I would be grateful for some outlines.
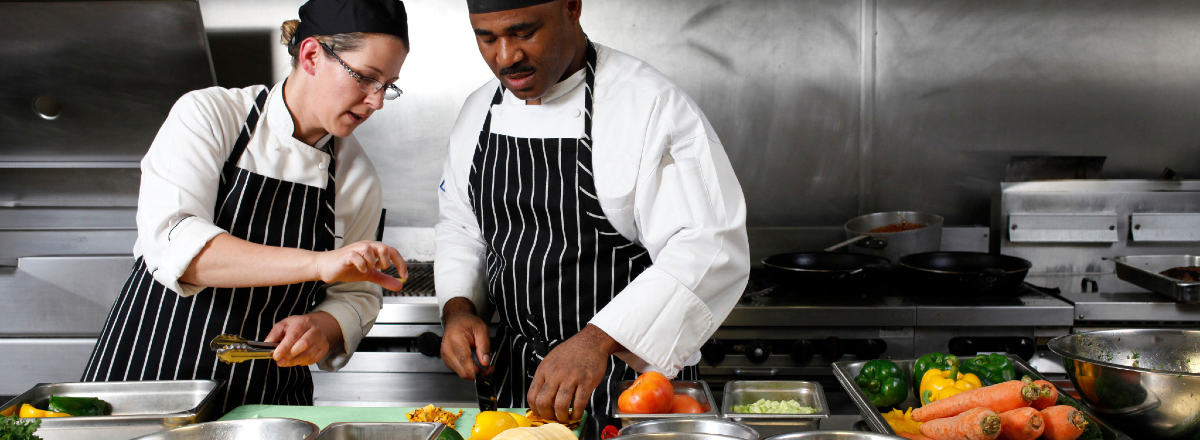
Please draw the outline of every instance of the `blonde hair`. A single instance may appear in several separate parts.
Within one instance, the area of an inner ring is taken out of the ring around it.
[[[371,33],[358,32],[313,36],[320,42],[336,53],[345,51],[352,52],[361,48],[366,38]],[[280,27],[281,33],[281,44],[285,45],[291,58],[291,65],[295,68],[301,41],[293,41],[300,22],[296,19],[284,21]],[[405,50],[409,50],[409,42],[405,39],[400,39],[404,46]],[[383,34],[397,39],[394,35]]]

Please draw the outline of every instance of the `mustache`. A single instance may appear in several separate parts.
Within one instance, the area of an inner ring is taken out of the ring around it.
[[[499,70],[498,75],[503,76],[519,74],[524,73],[532,73],[536,71],[535,67],[528,65],[514,65],[512,66],[505,67]]]

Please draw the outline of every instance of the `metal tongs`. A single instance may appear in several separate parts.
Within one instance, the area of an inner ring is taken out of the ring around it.
[[[210,348],[216,352],[218,359],[226,363],[237,363],[249,360],[264,359],[273,359],[272,353],[279,343],[272,343],[253,341],[247,341],[246,339],[236,335],[222,334],[213,339],[210,343]]]

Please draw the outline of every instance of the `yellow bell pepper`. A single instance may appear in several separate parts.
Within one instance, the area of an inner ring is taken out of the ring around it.
[[[983,387],[981,381],[975,374],[967,373],[959,373],[955,367],[948,370],[929,369],[921,379],[920,394],[922,405],[927,405],[935,401],[966,391]],[[955,378],[951,378],[951,374],[955,374]]]
[[[897,434],[903,433],[920,434],[919,428],[922,423],[912,420],[911,416],[913,408],[909,407],[905,412],[901,413],[899,409],[894,409],[890,412],[881,414],[885,420]]]
[[[31,405],[26,403],[21,406],[19,413],[19,417],[24,418],[56,417],[69,417],[70,414],[47,411],[41,410],[36,408]]]

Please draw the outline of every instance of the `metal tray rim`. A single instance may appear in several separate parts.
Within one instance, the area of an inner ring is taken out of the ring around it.
[[[212,387],[201,401],[195,406],[187,410],[170,413],[161,413],[97,416],[87,416],[52,418],[42,418],[42,426],[47,428],[70,427],[104,426],[116,423],[135,421],[148,421],[181,418],[191,418],[200,415],[224,386],[224,381],[201,379],[188,380],[130,381],[40,383],[0,406],[0,411],[8,409],[20,402],[26,401],[38,390],[54,386],[82,384],[129,383],[183,383],[188,382],[202,384],[212,383]]]
[[[833,363],[833,369],[836,377],[842,384],[859,410],[863,418],[875,433],[897,435],[882,417],[881,413],[870,403],[865,395],[850,376],[849,365],[866,361],[841,361]],[[1114,428],[1097,415],[1095,411],[1080,400],[1081,410],[1103,428],[1115,434],[1117,440],[1133,440],[1133,438]],[[1010,354],[1006,355],[1020,374],[1022,370],[1035,380],[1046,380],[1035,369],[1018,356]],[[895,362],[915,362],[917,359],[889,359]],[[960,361],[974,357],[960,357]],[[1065,393],[1060,388],[1058,393]]]
[[[812,414],[770,414],[736,413],[732,412],[731,399],[722,399],[722,418],[736,421],[744,419],[767,420],[816,419],[828,418],[830,414],[823,387],[820,383],[808,381],[762,380],[739,380],[726,382],[724,395],[729,396],[732,386],[748,383],[768,383],[772,382],[785,383],[799,383],[812,385],[815,391],[817,403],[820,407],[820,411]]]
[[[710,409],[702,413],[677,413],[655,414],[635,414],[621,413],[618,409],[618,399],[613,399],[610,405],[611,412],[614,418],[621,419],[654,419],[677,418],[720,418],[720,410],[719,406],[715,404],[713,396],[707,382],[700,380],[672,380],[673,383],[694,383],[699,384],[703,394],[706,399]],[[634,381],[621,381],[617,384],[631,383]]]
[[[450,429],[445,425],[440,423],[428,422],[336,422],[328,425],[324,428],[320,429],[314,440],[321,440],[326,434],[326,433],[343,425],[355,425],[353,426],[390,425],[400,424],[409,425],[429,425],[434,428],[432,434],[424,438],[427,440],[432,440],[438,438],[445,429]]]
[[[1165,254],[1163,255],[1141,255],[1112,257],[1107,259],[1114,262],[1116,266],[1116,274],[1119,279],[1183,303],[1200,303],[1200,298],[1195,297],[1200,286],[1200,282],[1191,282],[1179,280],[1146,270],[1131,263],[1130,258],[1191,258],[1196,259],[1200,256],[1188,254]]]

